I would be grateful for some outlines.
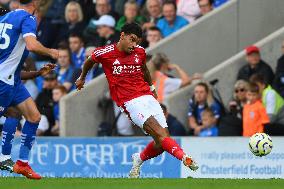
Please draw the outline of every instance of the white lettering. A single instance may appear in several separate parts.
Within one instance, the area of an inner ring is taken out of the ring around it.
[[[55,149],[55,164],[58,164],[63,165],[67,163],[69,159],[70,155],[70,154],[69,150],[67,146],[62,144],[56,144],[54,145]],[[65,154],[65,159],[61,160],[60,155],[61,154]],[[60,153],[62,148],[63,152],[61,153]]]

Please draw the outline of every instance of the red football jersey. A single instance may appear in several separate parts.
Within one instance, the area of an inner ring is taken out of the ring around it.
[[[118,50],[116,44],[112,44],[102,47],[96,48],[92,55],[92,59],[97,63],[101,63],[107,79],[109,84],[110,93],[112,98],[117,104],[118,106],[122,106],[126,102],[138,97],[145,95],[153,95],[149,87],[148,83],[144,81],[144,74],[142,70],[142,65],[146,63],[146,57],[145,48],[138,46],[129,54]]]

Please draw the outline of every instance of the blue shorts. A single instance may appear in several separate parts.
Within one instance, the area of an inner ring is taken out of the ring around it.
[[[15,85],[16,86],[9,85],[1,81],[0,82],[0,117],[4,115],[5,112],[9,106],[15,106],[23,102],[31,96],[30,94],[22,83]]]

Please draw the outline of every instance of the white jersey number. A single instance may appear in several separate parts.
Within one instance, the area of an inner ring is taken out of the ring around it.
[[[1,50],[8,48],[10,43],[10,36],[6,33],[8,29],[12,29],[13,25],[5,23],[0,23],[0,41],[3,37],[4,41],[4,43],[0,43],[0,49],[3,49]]]

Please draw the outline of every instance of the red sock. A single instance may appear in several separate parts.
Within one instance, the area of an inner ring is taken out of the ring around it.
[[[173,139],[169,137],[166,137],[162,142],[162,148],[169,153],[175,157],[180,160],[182,160],[183,157],[185,153],[183,151],[180,147],[178,143]]]
[[[155,157],[163,153],[165,151],[161,148],[157,149],[156,147],[155,149],[155,142],[153,141],[152,140],[140,154],[140,157],[142,161],[146,161],[147,160]]]

